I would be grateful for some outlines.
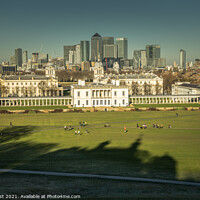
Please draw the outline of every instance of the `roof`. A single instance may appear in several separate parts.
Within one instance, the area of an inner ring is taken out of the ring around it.
[[[40,76],[35,75],[37,76],[24,76],[26,75],[19,76],[13,75],[15,76],[2,76],[1,79],[6,80],[19,80],[20,77],[20,80],[33,80],[31,79],[36,80],[47,80],[52,79],[50,77]]]
[[[102,37],[97,33],[96,33],[91,37]]]
[[[187,87],[200,89],[200,85],[194,84],[182,83],[184,84],[182,84],[179,86]]]

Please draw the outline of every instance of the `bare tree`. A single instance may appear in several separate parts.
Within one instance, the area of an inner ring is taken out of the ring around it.
[[[136,82],[132,82],[131,88],[132,90],[132,95],[139,95],[139,84]]]

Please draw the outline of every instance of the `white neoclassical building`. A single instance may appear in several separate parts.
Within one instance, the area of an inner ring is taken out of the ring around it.
[[[116,107],[121,106],[123,107],[128,105],[129,103],[128,87],[126,86],[119,86],[119,82],[113,82],[113,84],[106,84],[106,85],[99,83],[95,83],[87,85],[85,85],[85,81],[82,81],[80,79],[77,85],[72,85],[71,88],[72,103],[74,107],[109,107],[113,106]]]
[[[0,77],[0,96],[3,97],[30,97],[49,96],[63,96],[63,88],[58,86],[58,81],[56,77],[55,79],[55,72],[54,68],[50,67],[47,67],[45,71],[45,76],[31,75],[18,75],[4,76]]]
[[[95,83],[99,83],[106,84],[110,83],[114,80],[116,81],[118,80],[120,85],[123,86],[123,85],[128,86],[129,90],[129,95],[154,95],[163,94],[163,78],[156,76],[158,75],[148,73],[144,74],[104,74],[104,72],[103,67],[101,62],[97,62],[96,64],[95,62],[94,73],[94,78],[93,82]]]
[[[172,95],[191,95],[200,94],[200,85],[196,84],[190,84],[190,82],[177,82],[174,84],[172,84]]]

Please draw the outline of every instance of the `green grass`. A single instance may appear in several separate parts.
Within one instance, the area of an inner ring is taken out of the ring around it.
[[[189,111],[179,110],[179,117],[176,117],[176,111],[127,112],[106,112],[84,113],[68,113],[34,114],[36,113],[9,115],[11,114],[2,114],[0,123],[2,136],[0,134],[0,168],[4,168],[51,171],[66,172],[128,176],[168,179],[185,180],[200,181],[200,159],[199,155],[200,149],[199,140],[200,142],[200,111]],[[87,121],[88,126],[80,129],[82,134],[75,136],[74,131],[64,131],[63,125],[72,125],[77,131],[79,121]],[[164,129],[152,129],[152,123],[163,124]],[[137,123],[141,125],[145,123],[149,126],[146,130],[136,128]],[[105,129],[104,124],[108,122],[112,125]],[[125,134],[123,130],[124,125],[129,131]],[[14,127],[8,127],[11,121]],[[89,134],[84,133],[86,129],[89,130]],[[173,129],[168,129],[169,123]]]

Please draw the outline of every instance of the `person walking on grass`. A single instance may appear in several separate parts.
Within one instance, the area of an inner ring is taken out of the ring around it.
[[[126,127],[124,127],[124,133],[128,132],[127,131]]]
[[[178,113],[176,113],[176,117],[178,117]]]
[[[75,135],[77,135],[77,130],[75,130]]]

